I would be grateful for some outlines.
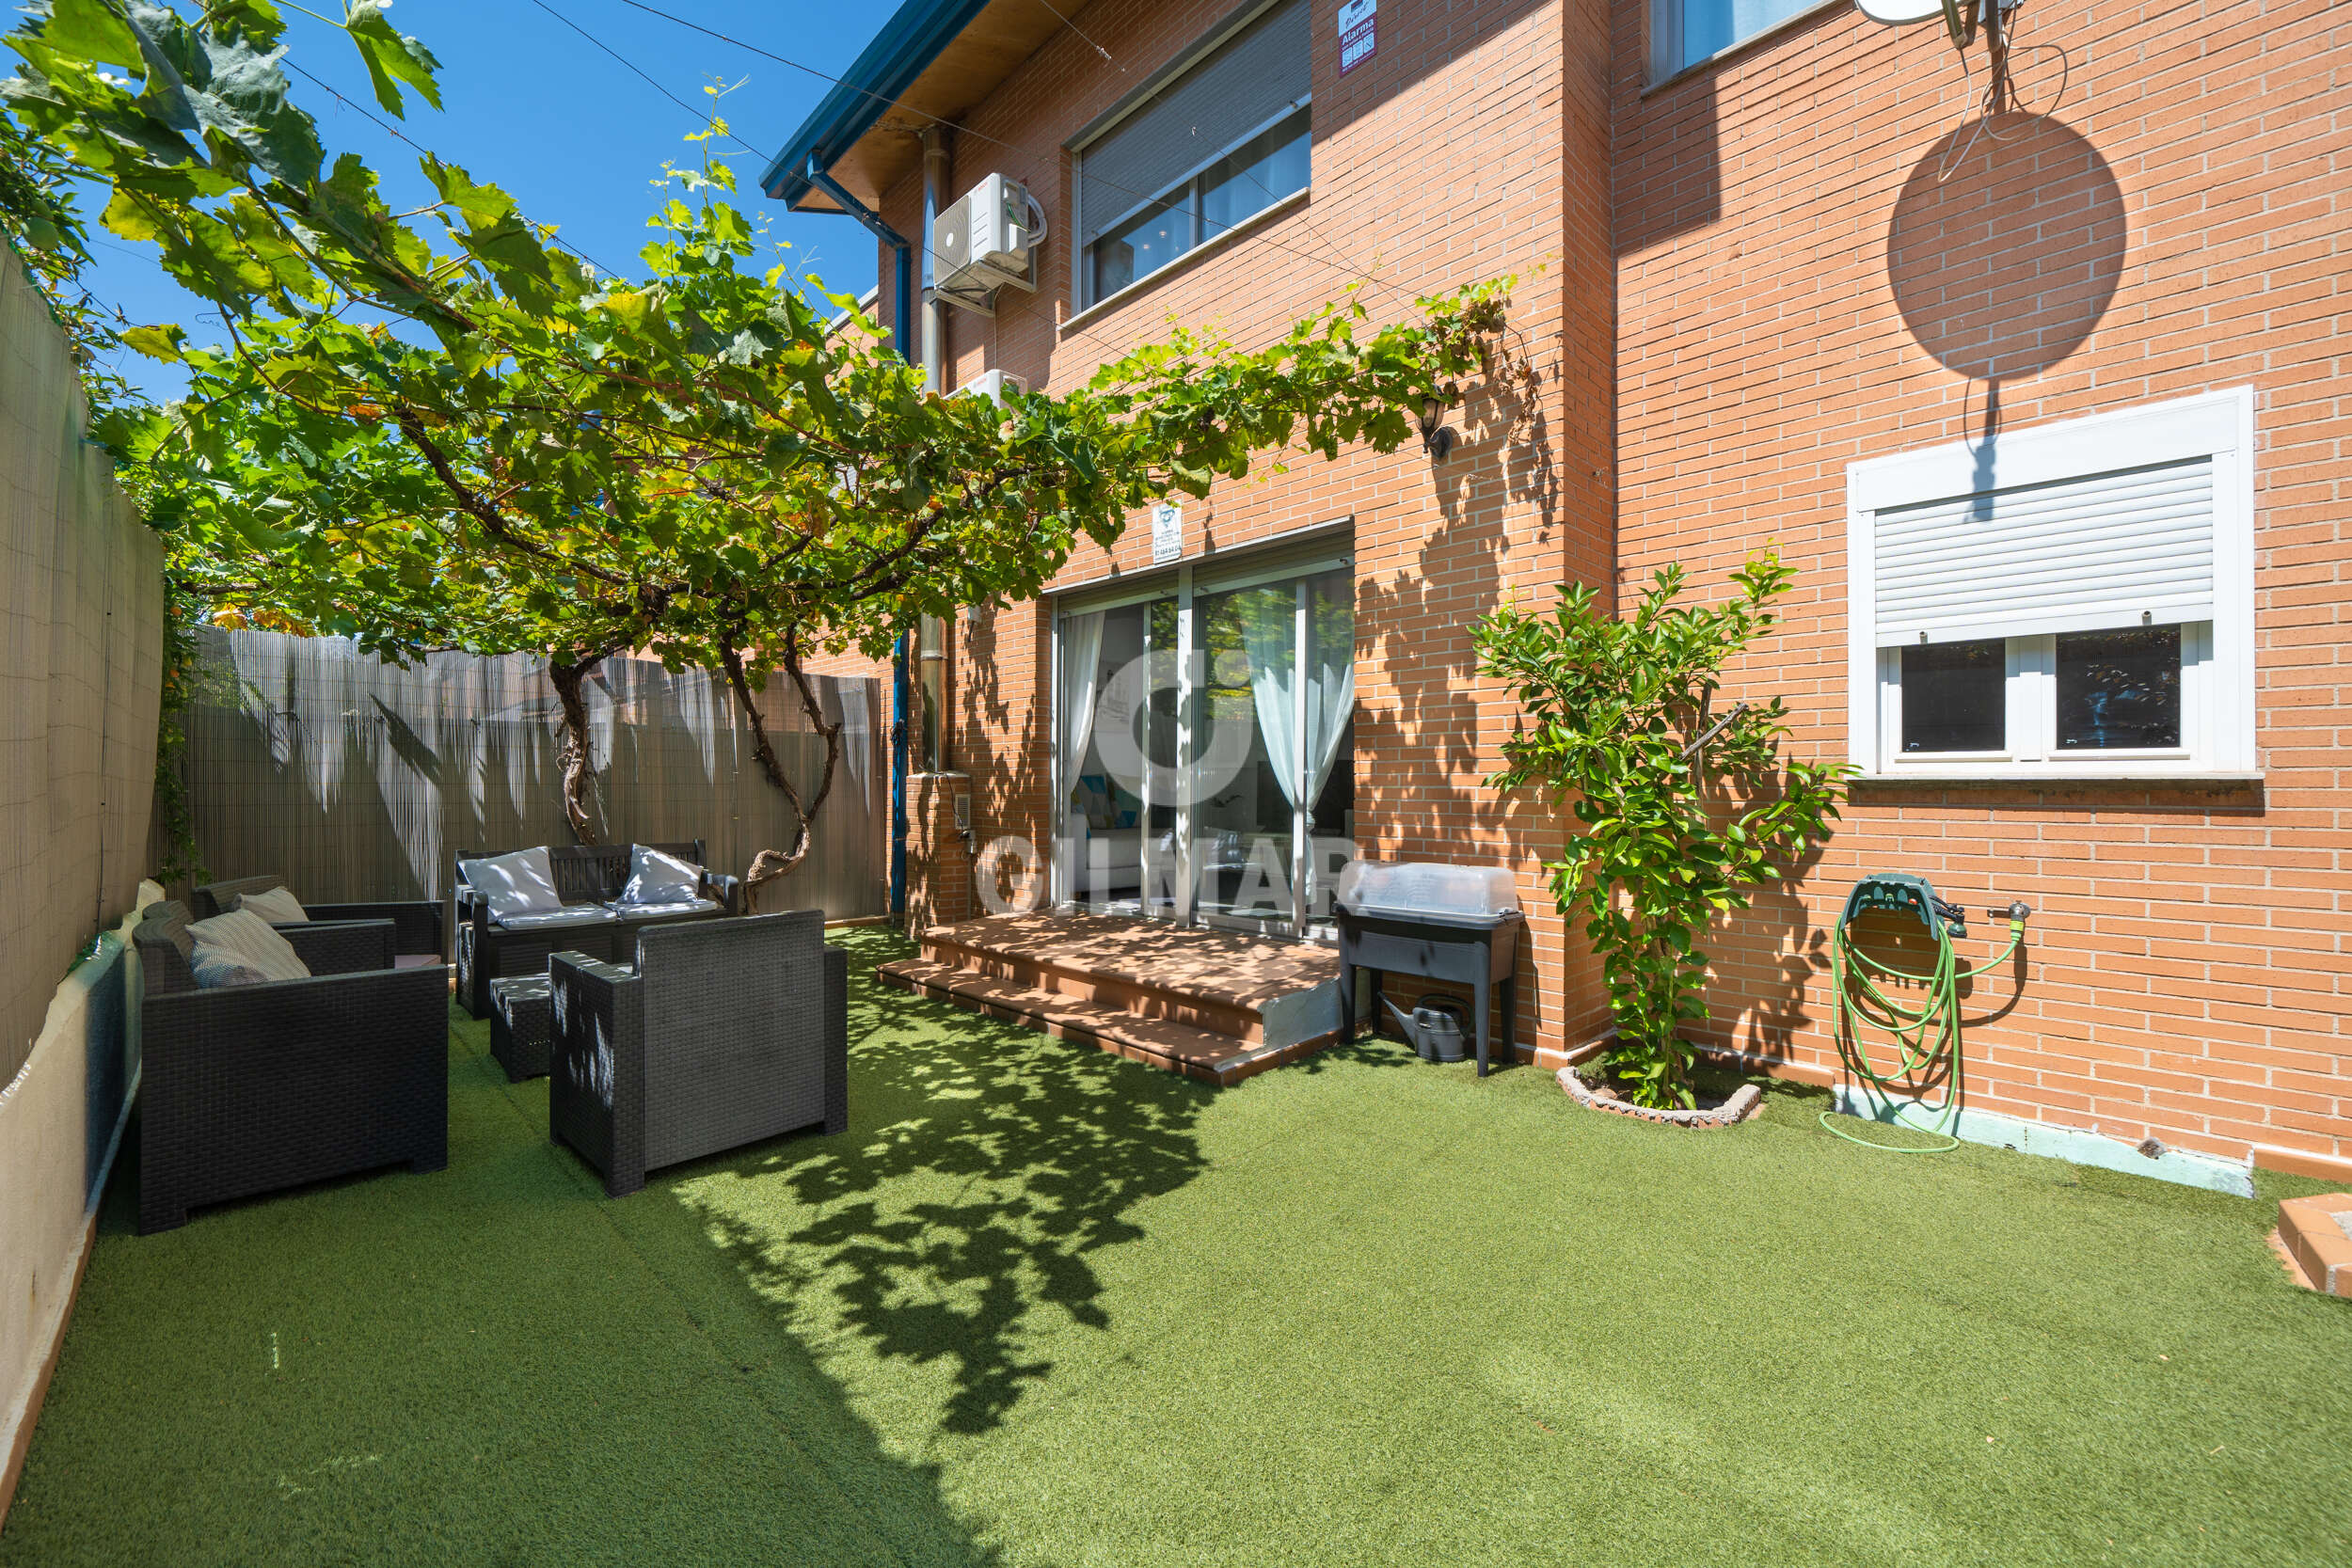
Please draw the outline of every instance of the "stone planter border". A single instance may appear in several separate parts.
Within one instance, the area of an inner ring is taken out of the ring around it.
[[[1762,1106],[1761,1089],[1754,1084],[1742,1084],[1720,1107],[1693,1110],[1647,1108],[1597,1093],[1581,1079],[1578,1064],[1561,1068],[1556,1075],[1565,1091],[1577,1102],[1589,1108],[1660,1124],[1696,1129],[1730,1128],[1753,1115]]]

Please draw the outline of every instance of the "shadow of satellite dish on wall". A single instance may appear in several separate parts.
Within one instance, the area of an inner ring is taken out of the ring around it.
[[[1931,147],[1913,169],[1895,204],[1886,240],[1887,271],[1899,310],[1915,339],[1941,365],[1969,378],[1998,382],[2036,374],[2067,357],[2091,334],[2113,298],[2124,260],[2127,237],[2123,198],[2107,165],[2089,141],[2049,117],[2011,112],[1964,122]]]

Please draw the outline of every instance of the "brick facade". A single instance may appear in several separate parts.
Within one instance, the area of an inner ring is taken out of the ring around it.
[[[1358,839],[1370,855],[1505,861],[1518,869],[1535,935],[1522,971],[1520,1037],[1554,1045],[1597,1027],[1603,1006],[1593,975],[1568,962],[1563,927],[1541,894],[1539,863],[1559,842],[1547,815],[1484,788],[1511,705],[1475,673],[1468,627],[1509,593],[1545,592],[1565,575],[1597,580],[1609,561],[1610,253],[1607,229],[1605,14],[1600,8],[1482,4],[1383,15],[1378,53],[1342,78],[1330,7],[1315,7],[1313,189],[1304,203],[1181,262],[1153,285],[1071,326],[1070,246],[1049,239],[1036,295],[1002,291],[995,319],[950,311],[951,384],[1000,368],[1045,389],[1077,385],[1103,360],[1157,340],[1170,316],[1221,328],[1245,346],[1270,339],[1353,285],[1376,322],[1408,315],[1417,295],[1516,272],[1514,328],[1542,379],[1527,405],[1475,403],[1453,416],[1462,444],[1437,465],[1415,445],[1387,457],[1353,451],[1332,464],[1293,452],[1289,473],[1226,483],[1185,509],[1186,558],[1352,516],[1357,566]],[[1065,32],[1024,64],[952,138],[954,191],[994,169],[1025,182],[1058,224],[1070,211],[1070,161],[1061,144],[1231,10],[1231,0],[1107,0],[1087,9],[1083,27],[1125,71]],[[1027,603],[955,625],[952,766],[972,775],[976,833],[1050,843],[1050,702],[1039,690],[1050,664],[1051,609]],[[1136,528],[1109,554],[1084,545],[1057,586],[1151,568],[1148,531]],[[885,199],[882,215],[903,233],[920,232],[920,179],[910,179]],[[1562,168],[1588,170],[1564,207]]]
[[[1827,1080],[1825,933],[1848,885],[1867,869],[1913,869],[1974,909],[2021,896],[2038,909],[2023,997],[1968,1036],[1973,1104],[2122,1137],[2352,1175],[2352,1067],[2341,908],[2352,893],[2335,733],[2342,723],[2343,509],[2352,471],[2340,375],[2347,127],[2339,91],[2352,24],[2325,0],[2171,7],[2026,0],[2022,43],[2062,47],[2070,83],[2051,122],[2003,121],[2034,178],[1991,190],[1992,228],[2064,236],[2083,253],[2073,274],[1947,264],[1988,228],[1935,173],[1979,90],[1935,28],[1884,29],[1833,5],[1659,89],[1645,92],[1643,2],[1383,6],[1375,56],[1341,77],[1330,2],[1314,0],[1314,172],[1311,198],[1072,325],[1069,245],[1049,239],[1039,293],[1003,293],[995,320],[950,311],[951,382],[997,368],[1058,389],[1181,318],[1255,343],[1353,285],[1376,319],[1402,316],[1414,294],[1515,272],[1514,340],[1541,375],[1525,405],[1473,403],[1453,457],[1356,452],[1219,488],[1186,510],[1187,555],[1352,516],[1357,563],[1358,834],[1365,854],[1512,863],[1533,918],[1519,1037],[1554,1049],[1588,1037],[1606,1015],[1597,974],[1549,906],[1538,870],[1564,831],[1549,811],[1483,787],[1515,707],[1475,673],[1468,627],[1493,605],[1568,578],[1626,587],[1677,559],[1710,592],[1745,552],[1773,540],[1803,573],[1786,626],[1731,693],[1778,693],[1797,711],[1800,751],[1845,754],[1845,466],[1851,461],[2187,393],[2251,384],[2258,391],[2257,626],[2264,780],[2231,787],[1861,788],[1819,863],[1721,934],[1712,1038]],[[994,168],[1025,182],[1057,225],[1070,210],[1069,137],[1228,12],[1225,4],[1100,0],[1074,16],[1114,63],[1066,30],[1023,64],[954,133],[952,191]],[[976,833],[1049,840],[1050,607],[1035,603],[956,623],[952,765],[971,775]],[[1061,586],[1149,567],[1144,529],[1110,554],[1083,548]],[[909,179],[883,202],[890,223],[919,233],[920,183]],[[2046,97],[2057,56],[2044,50],[2019,68],[2028,102]]]
[[[2038,282],[2001,264],[2002,246],[1954,224],[1937,238],[1969,260],[1943,275],[1901,244],[1906,222],[1972,168],[1937,182],[1947,140],[1980,88],[1933,28],[1885,29],[1836,6],[1710,70],[1644,97],[1640,0],[1619,0],[1613,72],[1618,306],[1620,581],[1637,582],[1672,559],[1709,584],[1768,538],[1803,572],[1786,628],[1730,695],[1779,693],[1797,712],[1799,748],[1843,756],[1847,740],[1845,465],[1983,432],[1987,381],[1948,369],[1929,348],[1971,370],[2057,362],[2001,379],[1997,423],[2010,431],[2151,400],[2250,385],[2257,392],[2256,546],[2259,784],[2204,789],[1858,786],[1839,833],[1793,895],[1765,897],[1719,947],[1715,1037],[1828,1074],[1835,1067],[1821,942],[1852,879],[1880,868],[1917,871],[1973,910],[2020,897],[2036,907],[2030,969],[2015,1006],[1966,1034],[1974,1105],[2231,1157],[2352,1156],[2352,1057],[2343,914],[2352,893],[2340,731],[2352,688],[2342,662],[2351,467],[2342,339],[2352,141],[2342,92],[2352,19],[2323,1],[2171,6],[2026,0],[2018,41],[2063,48],[2071,76],[2053,128],[2016,123],[2033,175],[1983,182],[1992,232],[2063,234],[2085,265]],[[1947,325],[1988,319],[2015,326],[2014,341],[1954,347]],[[2018,69],[2028,103],[2047,98],[2056,57],[2044,53]],[[1972,1017],[2010,994],[2006,974],[1979,984]],[[2025,330],[2055,322],[2057,341],[2036,352]]]

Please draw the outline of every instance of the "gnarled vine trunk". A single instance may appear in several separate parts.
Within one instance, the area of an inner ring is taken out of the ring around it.
[[[754,859],[744,879],[748,911],[756,912],[760,888],[789,874],[803,863],[813,847],[813,827],[832,788],[840,752],[841,722],[828,721],[803,668],[796,636],[787,638],[782,650],[782,667],[793,683],[809,721],[825,744],[824,765],[815,791],[804,798],[787,774],[775,752],[747,677],[742,651],[732,640],[722,637],[718,646],[729,685],[750,725],[754,739],[754,753],[770,783],[783,793],[795,811],[798,827],[789,849],[763,848]]]
[[[564,807],[568,823],[580,844],[593,846],[598,842],[589,808],[588,796],[594,770],[586,708],[582,691],[584,681],[609,655],[598,651],[572,663],[549,659],[548,678],[556,691],[561,708],[564,738],[558,753]]]

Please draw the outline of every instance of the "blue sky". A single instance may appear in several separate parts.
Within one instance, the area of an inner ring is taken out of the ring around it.
[[[532,0],[397,0],[387,19],[423,40],[441,63],[442,112],[412,100],[402,131],[419,144],[514,193],[533,220],[559,225],[564,239],[613,271],[635,272],[660,164],[697,156],[682,139],[700,120]],[[700,88],[713,77],[742,84],[725,97],[721,113],[761,155],[774,152],[831,84],[612,0],[546,1],[689,103],[707,103]],[[723,7],[712,0],[647,0],[666,11],[837,75],[891,14],[892,0],[858,7],[794,0],[769,8]],[[874,283],[877,250],[868,233],[846,216],[791,214],[755,189],[766,157],[730,148],[745,208],[767,217],[795,262],[836,292],[861,293]],[[150,254],[98,231],[88,283],[137,323],[184,322],[197,341],[210,341],[196,302],[159,272]],[[417,153],[297,75],[294,94],[316,119],[330,154],[356,150],[377,169],[396,209],[421,204],[427,188],[416,171]],[[287,10],[289,58],[382,119],[350,41],[338,30]],[[168,369],[130,355],[119,368],[156,397],[174,395],[179,378]],[[338,0],[314,0],[311,9],[339,13]]]

